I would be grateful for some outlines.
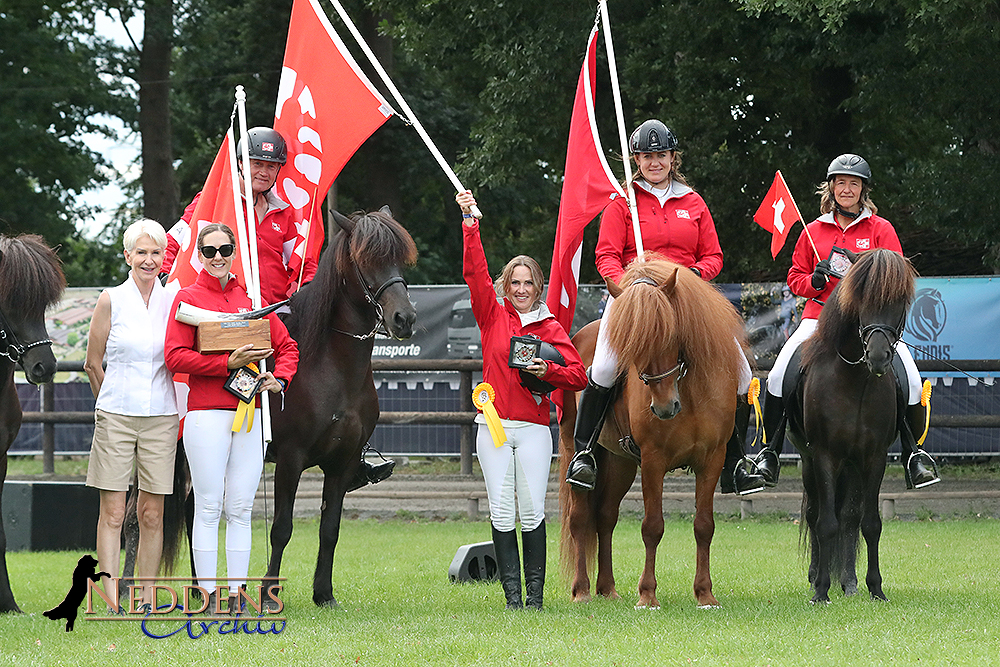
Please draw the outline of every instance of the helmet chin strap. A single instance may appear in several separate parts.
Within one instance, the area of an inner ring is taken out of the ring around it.
[[[854,212],[848,211],[842,207],[839,203],[835,203],[835,209],[837,214],[849,219],[854,220],[860,216],[861,212]]]

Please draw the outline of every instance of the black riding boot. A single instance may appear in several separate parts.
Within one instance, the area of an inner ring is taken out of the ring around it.
[[[494,548],[497,561],[498,574],[505,596],[507,609],[519,609],[523,608],[521,586],[521,565],[518,550],[516,530],[505,532],[500,531],[491,525]]]
[[[724,464],[720,481],[721,490],[722,494],[735,493],[742,495],[747,495],[761,491],[766,486],[761,475],[748,473],[744,464],[746,459],[744,445],[749,422],[750,406],[745,396],[739,396],[737,402],[734,429],[731,437],[728,441]]]
[[[361,460],[354,477],[351,481],[346,492],[350,492],[358,489],[370,484],[375,484],[384,480],[391,476],[395,465],[395,461],[390,459],[386,459],[379,452],[379,456],[383,459],[380,463],[374,464],[368,463],[364,457],[364,453],[362,454]]]
[[[940,481],[934,460],[917,443],[913,426],[923,426],[926,407],[918,403],[914,405],[909,405],[903,413],[900,425],[901,459],[904,469],[907,489],[917,489],[932,485]]]
[[[529,532],[522,531],[525,589],[525,608],[541,610],[543,605],[543,595],[546,561],[546,534],[544,520],[539,526]]]
[[[581,393],[574,432],[575,454],[568,467],[566,480],[569,484],[585,490],[592,490],[596,482],[596,461],[592,452],[602,429],[611,397],[611,389],[596,384],[588,378],[588,383]]]
[[[783,399],[767,391],[763,409],[763,415],[762,419],[765,438],[765,447],[759,452],[754,461],[757,471],[762,477],[767,486],[776,486],[780,472],[780,463],[779,456],[783,448],[786,422]]]

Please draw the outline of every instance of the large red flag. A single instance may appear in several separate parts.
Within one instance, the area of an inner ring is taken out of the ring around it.
[[[754,215],[754,220],[758,225],[772,233],[771,247],[772,259],[776,256],[783,246],[792,227],[801,219],[796,206],[779,169],[776,173],[774,180],[761,205]]]
[[[300,263],[305,250],[303,242],[308,228],[308,253],[314,259],[318,258],[324,238],[320,203],[342,168],[364,141],[395,112],[361,70],[332,26],[316,0],[294,0],[276,106],[274,127],[285,138],[288,148],[288,162],[281,171],[275,191],[293,208],[300,239],[294,251],[295,261],[293,268]]]
[[[575,311],[584,229],[616,195],[625,196],[605,158],[598,134],[594,112],[594,83],[596,79],[596,50],[598,30],[595,24],[588,42],[587,55],[581,71],[571,120],[566,162],[547,298],[547,305],[561,325],[569,332]]]

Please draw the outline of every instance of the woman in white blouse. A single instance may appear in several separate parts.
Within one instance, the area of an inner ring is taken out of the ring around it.
[[[135,468],[138,473],[138,515],[140,534],[135,569],[138,584],[143,584],[143,605],[153,604],[150,590],[159,569],[162,547],[162,519],[164,496],[172,491],[173,470],[178,432],[178,415],[172,377],[164,363],[164,337],[175,290],[166,289],[158,279],[167,241],[164,229],[156,222],[145,218],[130,225],[123,236],[124,256],[131,270],[125,283],[101,293],[91,322],[85,366],[96,402],[95,430],[88,468],[87,485],[100,489],[100,511],[97,533],[98,570],[119,577],[121,528],[125,517],[126,494]],[[121,593],[105,579],[105,591],[113,597]]]

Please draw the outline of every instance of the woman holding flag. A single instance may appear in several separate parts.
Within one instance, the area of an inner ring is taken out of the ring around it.
[[[688,268],[706,281],[715,278],[722,268],[723,256],[713,219],[703,198],[690,187],[679,170],[681,162],[676,136],[660,120],[650,119],[641,124],[630,136],[629,148],[639,173],[633,182],[638,220],[644,251],[656,253]],[[569,466],[566,482],[581,489],[593,490],[596,480],[596,461],[592,453],[602,428],[618,372],[617,360],[607,344],[606,330],[602,323],[587,386],[580,395],[575,432],[576,453]],[[597,269],[605,280],[618,283],[628,264],[638,255],[628,199],[619,196],[607,206],[602,215],[596,257]],[[746,494],[760,491],[765,484],[760,476],[748,473],[743,465],[743,441],[749,419],[750,406],[743,397],[737,403],[736,426],[728,445],[721,482],[722,492]],[[740,394],[745,395],[753,378],[746,358],[740,380]],[[608,316],[611,307],[606,307],[602,319]]]
[[[257,349],[247,344],[229,353],[202,354],[195,350],[197,327],[172,319],[167,323],[165,349],[166,366],[174,373],[189,373],[188,411],[185,420],[183,439],[195,496],[195,517],[191,539],[196,575],[199,585],[211,592],[209,614],[217,609],[216,574],[218,555],[218,526],[223,511],[226,516],[226,557],[230,597],[234,597],[248,575],[251,543],[250,519],[255,495],[263,466],[264,455],[259,400],[246,415],[237,410],[242,401],[223,387],[229,372],[275,355],[274,372],[263,369],[258,378],[264,380],[258,391],[284,392],[296,371],[298,363],[298,347],[281,321],[273,314],[268,314],[273,348]],[[231,271],[237,241],[232,230],[225,224],[213,223],[202,228],[197,240],[198,258],[204,266],[194,284],[181,290],[175,298],[171,312],[176,312],[179,302],[217,312],[248,312],[252,310],[251,299]]]
[[[579,354],[541,299],[545,279],[536,260],[523,255],[511,259],[495,282],[490,276],[479,233],[479,220],[471,214],[476,201],[468,190],[455,196],[463,214],[464,260],[463,274],[470,290],[473,313],[482,333],[484,383],[476,388],[474,401],[482,413],[478,416],[477,453],[487,486],[492,534],[499,573],[508,609],[542,608],[546,553],[544,506],[553,451],[548,393],[555,387],[578,392],[586,383],[586,372]],[[512,337],[531,336],[541,341],[540,351],[522,370],[511,366]],[[515,511],[519,509],[524,556],[525,599],[522,604],[520,566],[515,528]]]
[[[767,378],[767,396],[764,403],[763,424],[768,441],[756,458],[757,468],[768,486],[776,485],[780,471],[779,455],[783,448],[785,424],[782,384],[788,364],[801,343],[815,331],[821,309],[839,281],[833,261],[849,261],[840,248],[856,253],[878,248],[888,249],[902,254],[901,246],[892,224],[877,214],[877,209],[870,197],[871,170],[866,160],[856,154],[843,154],[834,159],[828,167],[826,180],[818,188],[821,216],[803,228],[796,244],[786,282],[792,292],[808,299],[799,326],[783,346]],[[909,401],[899,429],[907,488],[921,488],[939,481],[933,460],[917,443],[912,427],[924,425],[925,409],[921,404],[921,381],[918,370],[906,345],[900,340],[894,347],[905,368]]]

